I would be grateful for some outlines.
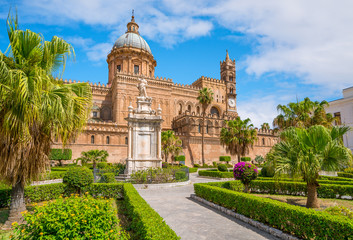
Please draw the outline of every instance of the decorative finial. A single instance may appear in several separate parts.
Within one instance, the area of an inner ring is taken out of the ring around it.
[[[134,17],[134,9],[132,9],[132,17]]]
[[[229,56],[227,48],[226,51],[226,61],[229,60]]]

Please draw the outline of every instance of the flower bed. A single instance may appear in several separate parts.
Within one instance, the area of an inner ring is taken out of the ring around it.
[[[179,239],[175,233],[164,221],[162,217],[150,207],[138,193],[131,183],[93,183],[85,190],[94,197],[104,197],[109,198],[122,199],[127,210],[127,215],[131,222],[131,227],[138,237],[136,239]],[[56,199],[65,194],[65,187],[63,183],[57,183],[55,184],[51,184],[35,186],[29,186],[25,187],[25,199],[27,203],[32,202],[38,202]],[[10,200],[11,188],[5,188],[0,190],[0,207],[7,207]]]
[[[219,187],[227,185],[227,183],[199,183],[194,185],[196,195],[200,197],[244,215],[253,219],[277,228],[303,239],[349,239],[352,235],[353,229],[353,225],[352,221],[343,219],[337,216],[333,216],[327,213],[292,205],[269,199],[259,197],[244,193],[234,191]]]
[[[121,229],[117,215],[115,199],[96,199],[88,195],[81,196],[75,195],[68,198],[59,197],[58,199],[41,206],[36,206],[33,211],[24,213],[24,220],[28,223],[15,226],[15,239],[31,239],[35,238],[44,239],[128,239],[126,233]]]

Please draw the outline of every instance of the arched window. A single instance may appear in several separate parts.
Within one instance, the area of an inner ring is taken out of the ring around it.
[[[199,124],[198,127],[198,133],[201,133],[201,124]]]
[[[106,144],[110,144],[110,137],[108,135],[106,138]]]
[[[209,131],[209,127],[210,126],[206,125],[206,132],[208,135]]]
[[[215,114],[219,117],[219,112],[217,108],[216,107],[212,107],[210,111],[210,112],[212,115]]]
[[[191,114],[191,105],[188,105],[188,110]]]
[[[265,140],[266,139],[262,138],[262,145],[265,145]]]
[[[218,101],[219,96],[217,94],[216,99],[217,103]]]
[[[199,113],[200,115],[200,107],[198,105],[196,109],[198,115]]]
[[[179,109],[178,113],[179,115],[182,114],[182,105],[183,104],[179,103]]]
[[[94,144],[95,138],[94,140],[94,135],[92,135],[91,138],[91,144]]]
[[[128,142],[128,137],[125,137],[125,143],[127,146]]]

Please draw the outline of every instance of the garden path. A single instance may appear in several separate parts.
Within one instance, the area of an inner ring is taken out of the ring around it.
[[[221,213],[191,199],[190,195],[194,193],[193,186],[194,185],[190,184],[189,185],[164,189],[138,189],[139,194],[165,219],[167,224],[171,227],[182,240],[203,240],[238,239],[251,240],[274,239],[279,239],[250,225]],[[198,173],[189,175],[192,183],[206,182],[215,181],[210,179],[198,177]]]

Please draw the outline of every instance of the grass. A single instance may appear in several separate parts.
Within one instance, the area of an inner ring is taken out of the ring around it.
[[[9,209],[7,208],[0,208],[0,229],[2,229],[1,228],[6,221],[8,217],[9,213]],[[10,239],[10,235],[12,234],[12,230],[4,231],[4,230],[0,230],[0,236],[0,240],[3,240]]]
[[[265,198],[268,198],[293,205],[295,205],[305,207],[306,205],[307,197],[297,196],[280,195],[264,194],[259,194],[255,193],[257,194],[251,194],[253,195]],[[320,209],[323,210],[329,207],[338,206],[343,206],[353,211],[353,202],[352,200],[332,199],[325,199],[321,198],[319,199],[320,203]]]

